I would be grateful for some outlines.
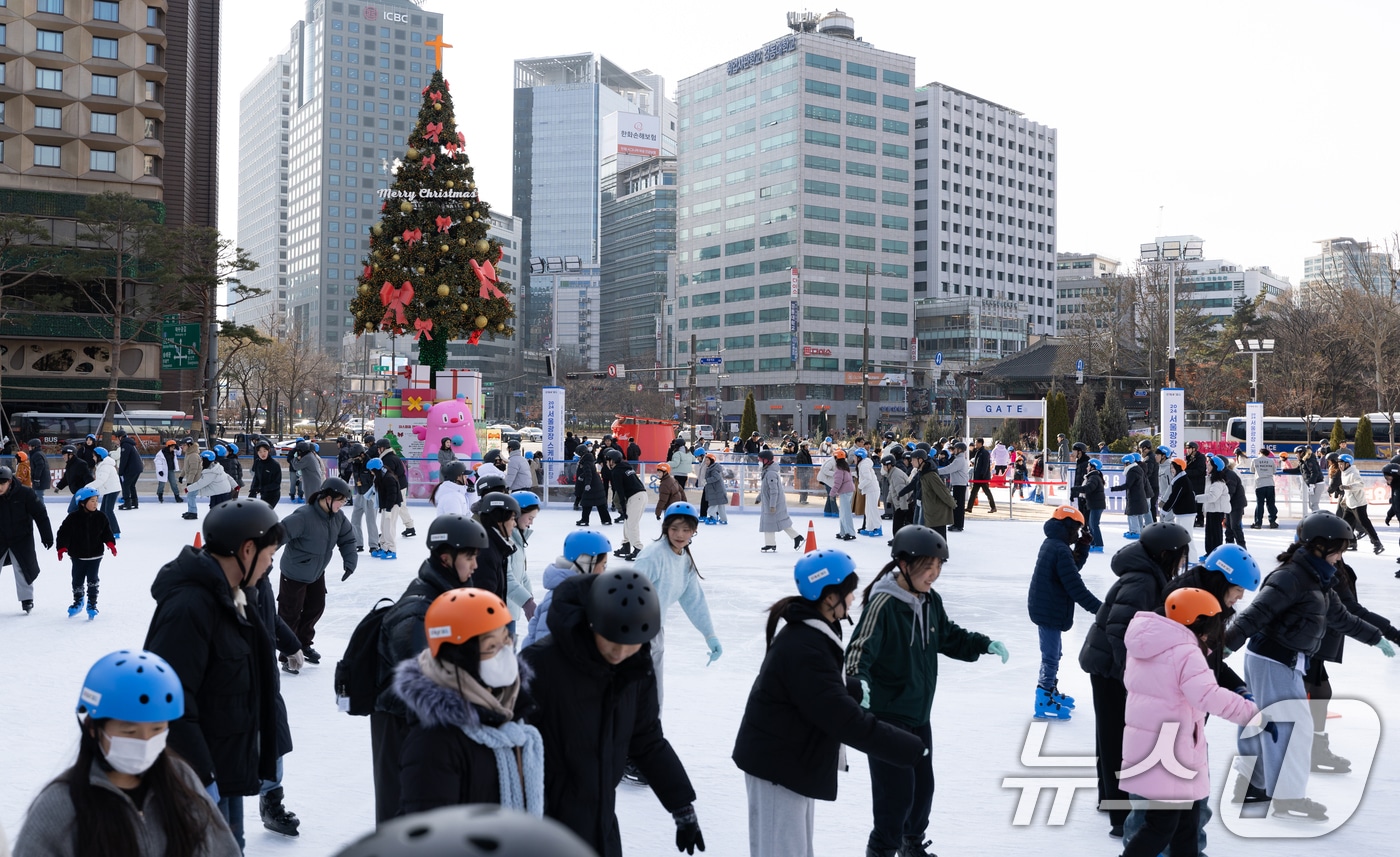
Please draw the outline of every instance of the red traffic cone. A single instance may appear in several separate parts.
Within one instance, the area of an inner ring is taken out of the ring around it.
[[[809,527],[806,539],[804,553],[809,553],[817,550],[816,539],[813,520],[809,520]]]
[[[202,549],[202,532],[197,532],[194,538],[193,545],[194,549]]]

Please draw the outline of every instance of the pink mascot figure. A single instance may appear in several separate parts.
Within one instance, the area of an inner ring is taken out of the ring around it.
[[[457,398],[436,403],[428,412],[425,424],[412,429],[415,436],[423,442],[423,455],[425,459],[432,459],[441,447],[443,438],[449,439],[454,452],[459,459],[479,459],[481,455],[471,408],[460,394]],[[437,480],[436,461],[433,461],[431,478]]]

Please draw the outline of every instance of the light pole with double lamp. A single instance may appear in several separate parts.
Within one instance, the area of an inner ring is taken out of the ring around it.
[[[1168,382],[1171,387],[1176,387],[1176,309],[1175,286],[1177,266],[1180,262],[1202,260],[1203,241],[1196,239],[1184,241],[1174,239],[1140,244],[1140,257],[1142,261],[1158,262],[1163,261],[1167,262],[1169,275],[1168,284],[1169,327],[1168,332]]]
[[[1275,346],[1275,339],[1252,339],[1234,339],[1237,349],[1237,353],[1250,355],[1252,359],[1252,365],[1250,401],[1258,401],[1258,358],[1260,354],[1272,354]]]
[[[869,331],[870,323],[870,278],[874,268],[874,263],[867,263],[865,270],[863,329],[862,372],[862,403],[860,407],[860,420],[863,435],[869,436],[871,432],[869,385],[870,362],[869,357],[870,335]],[[877,276],[886,277],[898,277],[893,272],[882,272]]]

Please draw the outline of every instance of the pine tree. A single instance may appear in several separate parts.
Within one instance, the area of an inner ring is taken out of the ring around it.
[[[1111,443],[1127,438],[1129,430],[1128,418],[1120,396],[1114,390],[1110,389],[1105,396],[1105,402],[1098,414],[1099,423],[1103,439]]]
[[[1042,440],[1047,449],[1052,441],[1060,434],[1068,435],[1070,423],[1067,400],[1064,390],[1055,390],[1051,394],[1047,403],[1048,410],[1047,421],[1048,437]]]
[[[1101,438],[1096,406],[1096,397],[1091,385],[1086,384],[1082,387],[1077,407],[1076,416],[1068,434],[1072,442],[1083,442],[1089,447],[1091,452],[1096,450]]]
[[[1362,415],[1359,419],[1355,432],[1354,449],[1354,457],[1360,459],[1371,459],[1377,457],[1374,435],[1373,425],[1368,416]]]
[[[740,424],[739,437],[741,443],[746,441],[752,434],[758,430],[755,401],[752,391],[749,391],[746,396]]]
[[[1344,428],[1339,418],[1334,421],[1330,436],[1330,448],[1334,451],[1345,449],[1346,444],[1346,437]]]
[[[466,339],[474,346],[483,332],[493,337],[512,335],[515,310],[508,296],[512,287],[497,280],[495,266],[503,253],[499,243],[488,238],[489,207],[477,194],[473,169],[464,148],[465,136],[457,130],[449,86],[438,69],[422,92],[422,106],[392,188],[383,192],[382,219],[372,227],[369,252],[351,308],[357,334],[380,330],[419,339],[419,362],[440,371],[446,364],[448,340]]]

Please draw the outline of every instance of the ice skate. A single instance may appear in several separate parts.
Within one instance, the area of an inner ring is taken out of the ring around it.
[[[795,536],[794,539],[794,549],[798,550],[802,549],[804,544],[804,540],[802,536]]]
[[[67,610],[67,614],[70,618],[75,616],[83,611],[85,599],[83,590],[79,588],[73,590],[74,602]]]
[[[416,529],[412,527],[409,527],[402,531],[401,536],[407,538],[411,538],[416,536]]]
[[[765,545],[761,547],[761,552],[776,552],[777,548],[776,545]]]
[[[1313,742],[1311,758],[1311,770],[1315,772],[1343,774],[1351,772],[1351,764],[1349,760],[1334,753],[1330,749],[1330,740],[1326,732],[1314,732],[1313,737]]]
[[[1041,720],[1069,720],[1071,716],[1070,710],[1062,705],[1053,698],[1052,692],[1042,687],[1037,686],[1034,705],[1034,719]]]
[[[630,783],[643,786],[648,786],[649,784],[644,774],[639,770],[631,759],[628,759],[624,765],[623,780]]]
[[[1056,687],[1051,689],[1051,695],[1052,699],[1064,707],[1072,710],[1076,707],[1074,698],[1062,693]]]
[[[381,559],[392,560],[397,560],[397,553],[394,551],[384,551],[381,555]]]
[[[280,786],[259,797],[260,813],[262,822],[265,828],[281,835],[292,837],[298,836],[299,820],[295,814],[287,810],[283,804],[284,789]]]
[[[1296,799],[1274,799],[1272,803],[1272,815],[1276,817],[1302,820],[1327,821],[1326,806],[1307,798],[1298,798]]]
[[[90,584],[87,588],[87,616],[90,621],[95,619],[99,612],[97,608],[98,592],[98,586]]]
[[[302,651],[306,662],[312,664],[319,664],[321,660],[321,655],[309,645],[303,647]]]
[[[922,835],[905,836],[900,847],[897,852],[897,857],[938,857],[934,853],[926,849],[931,845],[931,840],[923,840]]]
[[[883,537],[883,527],[881,526],[868,531],[864,534],[870,537]]]
[[[285,672],[290,675],[299,675],[299,670],[290,668],[288,657],[279,653],[278,658],[281,668]]]
[[[631,546],[629,542],[623,542],[620,548],[616,552],[615,550],[613,555],[621,559],[630,559],[631,555]]]
[[[32,612],[34,604],[33,600],[21,600],[21,606],[23,613],[27,615]]]

